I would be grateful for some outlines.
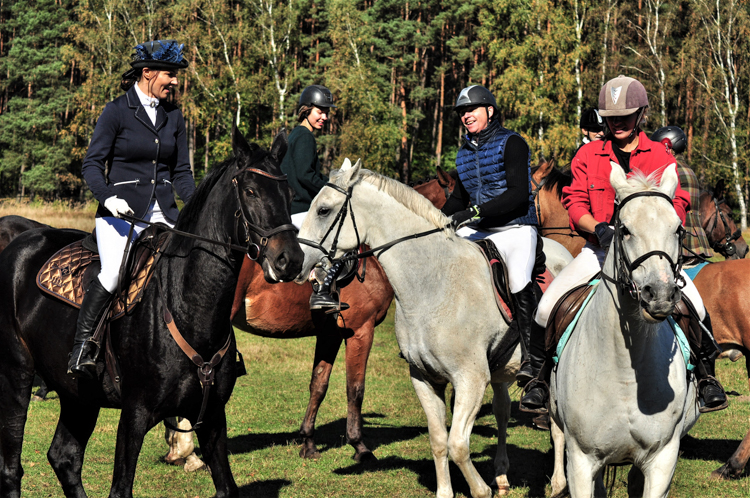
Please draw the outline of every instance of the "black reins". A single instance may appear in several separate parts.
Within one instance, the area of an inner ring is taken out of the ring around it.
[[[353,210],[351,204],[353,185],[346,190],[332,183],[327,183],[325,186],[333,189],[345,195],[346,198],[335,218],[319,243],[306,239],[298,238],[299,244],[304,244],[319,250],[333,263],[338,261],[345,262],[353,260],[366,258],[370,256],[380,256],[384,252],[394,246],[402,242],[419,238],[445,230],[450,224],[445,226],[405,236],[366,251],[357,253],[353,252],[348,253],[340,258],[335,258],[336,251],[338,243],[338,239],[347,216],[351,218],[357,241],[356,247],[360,247],[361,243]],[[326,250],[322,245],[334,229],[336,227],[336,232],[330,250]]]
[[[683,288],[686,283],[681,273],[683,259],[681,250],[678,251],[677,262],[673,261],[670,255],[663,251],[659,250],[647,252],[631,262],[622,244],[625,228],[620,219],[619,214],[625,204],[634,199],[641,197],[661,197],[673,205],[672,198],[661,192],[647,191],[632,194],[623,199],[615,213],[613,220],[615,232],[613,237],[611,250],[615,251],[615,256],[617,260],[615,264],[615,274],[614,278],[606,274],[602,268],[601,274],[604,279],[611,282],[623,291],[627,291],[633,299],[640,300],[640,290],[633,279],[632,273],[649,258],[657,256],[668,261],[678,287]],[[679,235],[679,247],[681,248],[685,230],[682,226],[678,229]]]
[[[720,200],[712,198],[715,208],[715,214],[708,220],[713,219],[711,227],[707,229],[707,233],[711,233],[717,228],[719,219],[721,219],[725,231],[724,242],[718,240],[711,242],[711,246],[715,251],[726,254],[728,257],[733,256],[736,252],[736,245],[733,243],[741,237],[741,230],[739,229],[732,233],[724,212],[720,209],[720,205],[726,202],[724,199]]]
[[[241,174],[247,172],[255,173],[276,181],[287,181],[287,175],[276,176],[255,168],[244,168],[233,175],[231,181],[238,206],[235,212],[234,234],[236,242],[241,240],[238,234],[238,228],[241,222],[245,233],[244,241],[246,245],[242,246],[228,242],[216,240],[175,229],[162,223],[155,223],[128,215],[120,215],[121,218],[132,223],[142,223],[148,225],[157,226],[166,231],[185,237],[224,247],[228,250],[243,252],[251,259],[256,261],[264,255],[269,239],[273,236],[286,231],[298,231],[294,224],[284,224],[271,229],[264,229],[250,222],[245,214],[240,197],[237,177]],[[260,237],[259,244],[250,241],[251,231]]]

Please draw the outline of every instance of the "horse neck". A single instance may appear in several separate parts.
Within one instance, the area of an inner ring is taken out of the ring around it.
[[[420,238],[407,240],[393,246],[378,256],[378,260],[383,268],[394,291],[398,306],[415,309],[422,305],[426,296],[425,289],[438,285],[453,285],[445,280],[451,278],[449,274],[459,274],[462,280],[471,281],[477,268],[481,268],[482,255],[472,244],[454,235],[447,236],[444,232],[438,232]],[[400,238],[437,228],[431,222],[416,214],[386,194],[377,190],[373,187],[367,194],[359,196],[362,203],[354,206],[357,222],[363,229],[365,237],[363,241],[371,247],[377,247]],[[460,273],[448,270],[460,267]]]
[[[589,335],[585,342],[597,352],[596,361],[610,361],[631,369],[635,358],[640,363],[658,360],[658,352],[654,345],[661,324],[650,324],[643,319],[638,301],[625,293],[621,293],[614,283],[603,278],[587,306],[589,313],[595,313],[595,319],[601,326],[585,328]],[[609,250],[603,266],[603,273],[616,279],[615,269],[617,262],[617,258],[614,250]]]
[[[180,236],[174,236],[169,248],[164,253],[169,256],[161,259],[161,275],[169,306],[194,315],[197,309],[210,320],[217,316],[229,316],[238,276],[244,255],[221,246],[191,239],[187,240]],[[187,226],[179,225],[178,229],[209,239],[225,242],[234,241],[232,222],[237,205],[227,181],[223,177],[212,189],[200,211],[200,216]]]

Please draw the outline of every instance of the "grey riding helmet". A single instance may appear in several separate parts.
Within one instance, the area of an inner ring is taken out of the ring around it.
[[[497,110],[498,108],[495,98],[489,90],[483,86],[479,85],[473,85],[463,89],[458,96],[454,109],[460,116],[462,108],[463,109],[474,106],[482,106],[487,107],[491,106]]]
[[[304,89],[300,97],[298,107],[307,106],[314,106],[320,108],[334,108],[338,107],[333,103],[333,96],[330,90],[324,86],[320,85],[310,85]]]
[[[650,139],[655,142],[663,143],[676,154],[681,154],[686,150],[687,142],[687,138],[682,129],[676,126],[666,126],[657,130],[651,135]]]

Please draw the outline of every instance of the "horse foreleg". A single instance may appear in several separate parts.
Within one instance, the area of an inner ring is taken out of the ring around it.
[[[14,360],[16,355],[7,355],[0,363],[0,423],[0,496],[14,498],[20,497],[22,477],[24,473],[21,461],[22,448],[24,431],[33,382],[33,370],[23,369]]]
[[[351,337],[346,340],[346,366],[347,388],[347,442],[355,449],[354,460],[358,462],[376,460],[376,458],[363,442],[363,427],[362,406],[365,389],[365,379],[367,364],[373,340],[374,330],[374,321],[368,321]]]
[[[129,403],[127,399],[123,399],[123,407],[118,426],[112,482],[109,498],[131,498],[133,485],[135,477],[137,462],[145,435],[160,419],[153,420],[155,415],[139,404]]]
[[[720,479],[739,478],[742,474],[750,456],[750,429],[744,437],[738,448],[726,463],[718,469],[712,472],[711,477],[713,478]]]
[[[448,444],[450,456],[462,472],[470,488],[472,498],[489,498],[493,495],[490,487],[485,483],[472,463],[469,444],[471,432],[477,415],[481,407],[485,391],[490,379],[488,374],[468,371],[462,374],[459,379],[454,380],[455,402]]]
[[[318,330],[314,362],[309,390],[310,397],[306,412],[300,430],[300,434],[302,438],[302,447],[299,454],[303,458],[319,458],[320,454],[316,447],[314,440],[315,422],[319,408],[326,394],[333,365],[342,341],[342,337],[336,329],[324,328]]]
[[[497,424],[498,436],[497,449],[494,462],[495,478],[495,483],[498,489],[498,495],[502,496],[508,493],[510,489],[510,485],[507,477],[507,473],[509,468],[509,461],[507,453],[507,427],[511,411],[511,402],[506,382],[493,382],[492,385],[494,394],[492,407]]]
[[[679,429],[672,440],[659,451],[659,453],[653,456],[647,465],[641,466],[641,470],[644,476],[643,498],[667,498],[676,467],[679,454],[680,439]]]
[[[556,498],[564,496],[567,490],[567,482],[565,474],[564,458],[565,456],[565,440],[563,431],[557,424],[554,418],[550,416],[551,432],[551,437],[553,445],[554,457],[554,471],[551,479],[552,493],[552,497]]]
[[[568,487],[571,497],[584,497],[588,498],[593,496],[594,488],[594,480],[601,467],[592,457],[584,453],[578,446],[576,440],[572,439],[566,442],[567,448],[567,475]]]
[[[215,409],[204,418],[204,423],[196,431],[204,459],[211,472],[211,476],[215,486],[217,498],[239,497],[239,491],[232,474],[228,459],[226,414],[223,403],[220,408]]]
[[[445,385],[431,383],[425,380],[419,371],[411,366],[410,371],[412,384],[426,416],[431,448],[436,469],[437,487],[436,498],[453,498],[453,492],[450,478],[448,456],[448,433],[446,427]]]
[[[47,454],[47,458],[61,484],[66,497],[86,498],[86,494],[82,484],[81,475],[85,450],[89,439],[95,427],[100,409],[96,406],[82,404],[61,394],[60,399],[60,416],[55,434]]]

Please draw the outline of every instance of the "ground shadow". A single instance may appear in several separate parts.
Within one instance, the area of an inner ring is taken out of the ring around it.
[[[713,460],[721,464],[727,461],[735,452],[741,441],[737,440],[719,439],[698,439],[688,435],[681,439],[680,450],[680,458],[695,460]]]
[[[545,497],[545,487],[550,478],[553,468],[554,453],[550,450],[544,454],[537,450],[520,448],[513,445],[508,445],[507,450],[511,465],[508,476],[512,488],[529,486],[529,497]],[[418,482],[424,487],[434,493],[437,489],[435,466],[432,459],[411,460],[393,456],[373,462],[365,467],[354,464],[348,467],[337,469],[332,472],[338,475],[359,475],[367,473],[404,469],[411,471],[418,475]],[[477,470],[487,483],[490,483],[494,475],[494,463],[495,449],[493,445],[480,454],[489,458],[479,460],[478,455],[474,453],[472,460]],[[449,465],[452,486],[455,492],[470,496],[470,490],[466,481],[459,468],[451,461]]]
[[[274,498],[279,496],[281,489],[288,486],[292,485],[292,482],[284,479],[273,479],[271,480],[255,482],[239,487],[240,497],[251,497],[255,498],[259,497],[268,498]]]

